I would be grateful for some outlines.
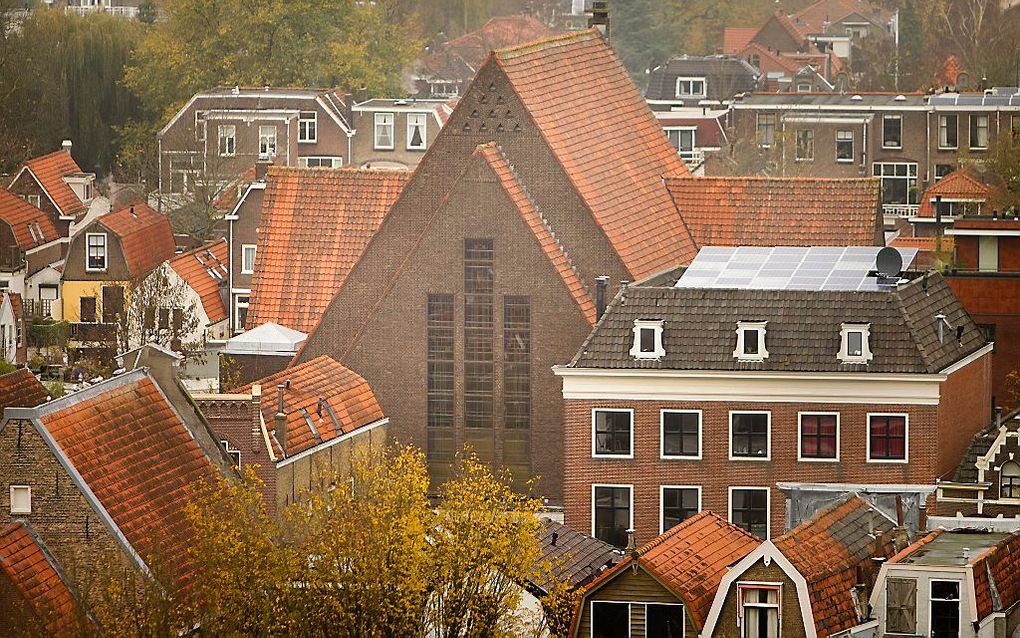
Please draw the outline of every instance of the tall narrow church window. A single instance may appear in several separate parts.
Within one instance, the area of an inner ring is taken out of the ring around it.
[[[466,239],[464,246],[465,302],[464,331],[464,369],[465,439],[483,461],[491,461],[493,454],[493,397],[494,391],[493,338],[493,298],[494,276],[493,243],[492,239]]]

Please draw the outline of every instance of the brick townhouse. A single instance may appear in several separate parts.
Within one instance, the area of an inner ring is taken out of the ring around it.
[[[781,174],[829,177],[876,176],[882,180],[883,204],[887,213],[907,217],[916,216],[923,190],[965,162],[987,158],[998,136],[1020,129],[1020,104],[1015,87],[991,89],[983,93],[946,93],[937,95],[881,93],[857,93],[753,94],[733,103],[730,122],[735,138],[760,146]]]
[[[70,236],[70,226],[83,218],[96,196],[95,185],[95,174],[83,171],[71,155],[72,144],[70,140],[64,140],[61,149],[29,160],[16,172],[7,188],[44,212],[56,227],[63,238]]]
[[[679,279],[660,277],[651,285],[629,285],[617,297],[571,362],[554,369],[563,382],[564,408],[566,523],[622,546],[628,527],[644,542],[704,508],[718,512],[763,538],[775,536],[803,518],[800,506],[790,511],[786,495],[824,485],[833,494],[867,488],[925,499],[938,478],[952,472],[966,451],[972,435],[986,425],[990,415],[991,347],[939,274],[905,273],[903,282],[872,277],[877,247],[854,248],[704,249]]]
[[[1015,410],[1004,417],[998,410],[994,420],[983,430],[975,435],[965,455],[954,472],[939,482],[937,493],[939,508],[949,513],[980,517],[1014,517],[1020,514],[1020,411]]]
[[[60,317],[60,309],[54,307],[59,295],[59,276],[53,267],[63,261],[64,246],[57,228],[50,217],[41,210],[6,189],[0,188],[0,290],[7,290],[21,295],[32,314],[50,316],[56,310],[56,317]]]

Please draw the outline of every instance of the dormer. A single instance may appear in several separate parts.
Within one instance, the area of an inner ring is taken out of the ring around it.
[[[870,346],[870,323],[842,323],[840,334],[840,349],[837,356],[842,363],[851,364],[867,364],[874,358]]]
[[[74,173],[63,176],[63,180],[83,203],[88,204],[95,197],[94,186],[95,174],[91,173]]]
[[[736,347],[732,354],[738,361],[761,362],[769,356],[766,346],[766,321],[738,321],[736,331]]]
[[[633,343],[629,353],[637,360],[660,360],[665,354],[663,343],[663,328],[664,322],[660,320],[638,319],[633,322]]]

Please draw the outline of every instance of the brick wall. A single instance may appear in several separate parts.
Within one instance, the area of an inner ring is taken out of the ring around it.
[[[735,622],[738,613],[737,604],[737,583],[781,583],[780,615],[781,637],[786,638],[801,638],[806,636],[804,621],[801,611],[796,585],[776,563],[766,566],[763,560],[759,560],[741,575],[738,581],[726,592],[723,607],[713,635],[722,638],[742,638],[741,632]]]
[[[992,372],[991,355],[985,355],[952,374],[942,383],[938,419],[938,476],[943,477],[951,476],[965,454],[975,434],[989,424],[993,418],[991,402]]]

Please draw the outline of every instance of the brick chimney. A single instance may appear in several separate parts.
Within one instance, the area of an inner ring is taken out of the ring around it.
[[[251,390],[250,410],[252,422],[251,425],[251,452],[255,454],[259,453],[262,447],[262,443],[260,419],[261,385],[257,384],[253,384]]]
[[[596,319],[600,320],[605,312],[607,303],[606,301],[607,289],[609,278],[609,276],[596,276]]]
[[[593,27],[599,30],[605,40],[610,42],[610,27],[609,4],[609,0],[593,0],[588,23],[589,28]]]

